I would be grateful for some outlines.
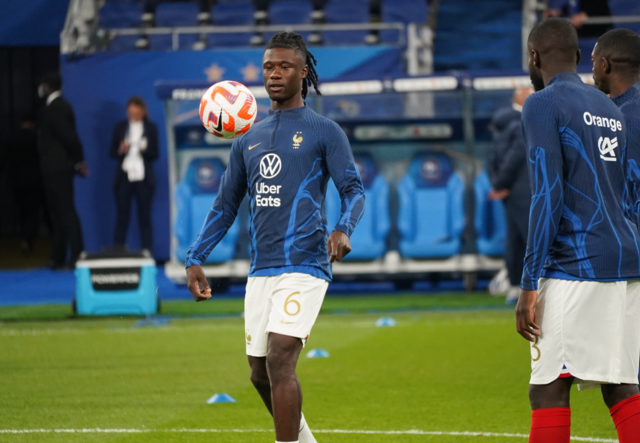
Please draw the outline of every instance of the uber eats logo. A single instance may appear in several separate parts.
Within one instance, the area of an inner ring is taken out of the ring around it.
[[[256,207],[281,207],[281,200],[279,197],[275,197],[272,195],[279,195],[282,187],[281,185],[268,185],[263,182],[256,183]],[[282,162],[278,155],[271,153],[263,157],[260,162],[260,173],[263,178],[267,179],[271,179],[277,176],[280,172],[282,168]]]

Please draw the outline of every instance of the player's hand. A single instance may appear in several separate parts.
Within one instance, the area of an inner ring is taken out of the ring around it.
[[[212,297],[212,291],[201,266],[193,265],[186,269],[188,288],[196,302],[206,300]]]
[[[126,154],[129,150],[130,146],[130,144],[123,140],[120,144],[118,150],[118,155],[122,155]]]
[[[488,199],[491,200],[503,200],[505,199],[509,196],[510,192],[508,189],[503,189],[499,190],[491,189],[491,190],[488,195]]]
[[[76,171],[80,176],[84,178],[88,178],[90,176],[90,172],[88,168],[88,166],[86,162],[82,161],[75,166]]]
[[[520,335],[527,340],[533,342],[535,341],[536,337],[540,337],[540,327],[535,322],[535,307],[537,303],[538,295],[537,290],[522,290],[516,306],[516,318],[517,330]]]
[[[332,263],[337,260],[340,261],[347,255],[351,252],[350,238],[343,232],[338,230],[332,232],[327,242],[327,248],[329,256],[329,262]]]

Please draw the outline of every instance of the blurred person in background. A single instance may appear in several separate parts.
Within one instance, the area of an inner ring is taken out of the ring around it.
[[[543,18],[554,17],[563,17],[568,18],[577,30],[579,38],[591,38],[598,37],[606,32],[610,28],[610,24],[605,24],[589,25],[584,23],[588,18],[595,17],[607,17],[611,15],[607,0],[549,0],[547,9],[542,12]]]
[[[7,169],[7,174],[10,188],[17,213],[22,251],[28,257],[33,251],[39,223],[39,216],[43,198],[42,179],[40,168],[37,142],[36,119],[34,115],[26,114],[22,119],[20,127],[8,144],[4,160],[4,165]]]
[[[488,197],[493,200],[503,200],[507,221],[507,235],[505,251],[505,259],[510,285],[506,299],[506,303],[516,303],[519,296],[528,231],[529,212],[531,201],[531,196],[528,178],[525,143],[521,129],[521,118],[523,103],[533,90],[529,88],[518,88],[514,93],[511,109],[501,109],[497,111],[493,121],[494,139],[494,145],[490,161],[488,174],[493,188],[490,192]]]
[[[159,154],[158,141],[158,133],[156,125],[149,120],[145,101],[140,96],[133,96],[128,100],[126,108],[127,119],[119,122],[115,125],[111,142],[111,156],[119,159],[114,185],[117,208],[117,218],[114,242],[115,246],[124,248],[130,217],[132,199],[136,197],[139,223],[143,250],[152,251],[152,234],[151,211],[152,202],[155,186],[155,180],[152,163],[157,159]]]
[[[53,248],[47,266],[53,269],[73,268],[83,248],[83,241],[80,222],[74,203],[74,176],[88,177],[89,173],[83,154],[83,149],[76,131],[74,111],[61,94],[62,81],[58,73],[53,72],[44,76],[38,91],[40,96],[46,99],[46,106],[43,112],[39,131],[38,144],[40,155],[40,162],[47,203],[51,218],[53,230]],[[67,264],[67,252],[71,250],[70,260]]]

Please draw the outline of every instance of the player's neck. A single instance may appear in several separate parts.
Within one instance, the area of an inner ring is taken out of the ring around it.
[[[552,79],[556,76],[560,74],[569,73],[577,73],[575,65],[574,67],[559,67],[547,70],[542,72],[542,75],[545,87],[547,86]]]
[[[619,77],[614,81],[610,82],[610,96],[615,97],[624,93],[632,86],[636,83],[640,82],[640,75],[636,76]]]
[[[305,106],[305,104],[301,94],[297,94],[288,100],[282,102],[278,102],[273,100],[271,102],[271,109],[275,111],[278,110],[284,110],[293,109]]]

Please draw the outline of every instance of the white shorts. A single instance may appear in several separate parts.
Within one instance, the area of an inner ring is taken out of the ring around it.
[[[250,277],[247,283],[245,301],[245,327],[246,349],[247,356],[263,357],[267,355],[268,336],[269,332],[300,338],[304,346],[319,313],[328,287],[328,281],[301,273],[287,273],[276,276],[264,277]]]
[[[543,278],[539,280],[538,300],[535,313],[537,322],[541,329],[541,336],[536,342],[531,344],[532,372],[530,383],[536,385],[545,385],[561,377],[573,376],[579,389],[595,388],[603,384],[638,384],[638,370],[640,358],[640,281],[597,282],[589,281],[575,281]]]

